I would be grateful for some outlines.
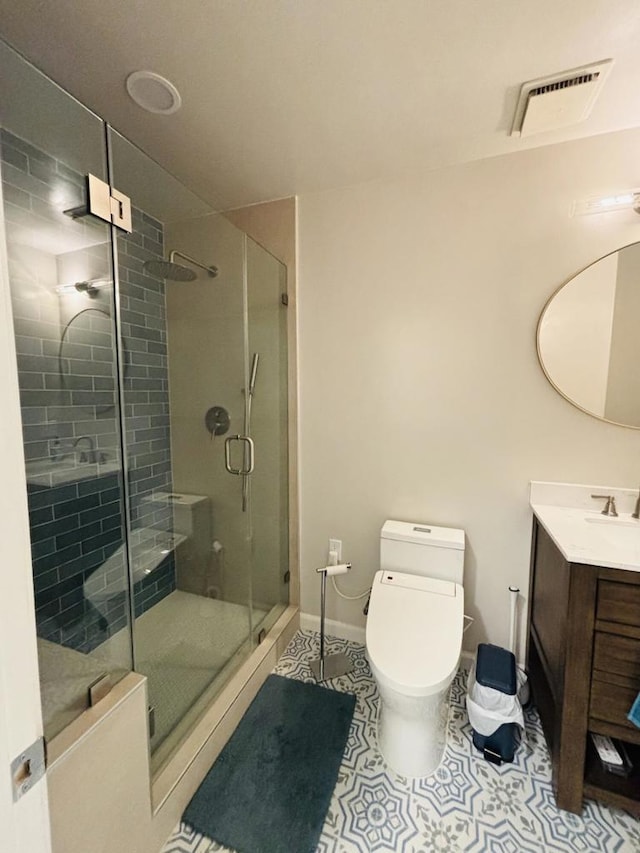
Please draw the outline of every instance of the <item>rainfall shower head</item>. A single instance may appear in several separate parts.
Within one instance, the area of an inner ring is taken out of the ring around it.
[[[195,271],[182,264],[174,262],[174,258],[179,257],[185,260],[192,265],[196,266],[206,271],[210,277],[216,277],[218,273],[218,268],[212,265],[207,266],[186,255],[175,250],[172,250],[169,256],[169,260],[150,260],[145,262],[143,266],[145,271],[157,277],[175,281],[182,281],[184,282],[196,280],[197,275]]]
[[[196,279],[197,275],[194,271],[182,265],[165,260],[152,260],[144,262],[144,271],[156,277],[177,281],[191,281]]]
[[[197,276],[196,272],[182,265],[165,260],[152,260],[144,262],[144,271],[156,277],[177,281],[191,281],[195,280]]]

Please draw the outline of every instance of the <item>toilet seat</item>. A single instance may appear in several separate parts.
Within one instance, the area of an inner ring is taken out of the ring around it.
[[[366,630],[366,648],[374,676],[390,688],[404,695],[418,697],[436,693],[449,685],[458,667],[462,644],[464,601],[463,587],[453,582],[406,574],[389,570],[376,572],[372,588]]]

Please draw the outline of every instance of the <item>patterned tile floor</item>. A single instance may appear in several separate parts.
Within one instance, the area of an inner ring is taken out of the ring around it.
[[[556,809],[550,782],[550,762],[536,711],[526,711],[528,746],[520,745],[514,763],[497,767],[484,761],[474,749],[464,703],[466,673],[461,669],[453,682],[448,744],[444,761],[434,775],[427,779],[411,780],[396,776],[386,769],[376,746],[377,693],[362,645],[329,638],[326,652],[346,651],[354,660],[355,670],[327,685],[357,694],[357,704],[347,745],[317,853],[433,853],[547,853],[638,853],[640,849],[640,821],[622,811],[610,809],[595,802],[586,802],[582,817]],[[318,655],[318,634],[300,631],[295,635],[274,671],[280,675],[313,682],[308,662]],[[180,824],[161,853],[227,853],[228,849]]]

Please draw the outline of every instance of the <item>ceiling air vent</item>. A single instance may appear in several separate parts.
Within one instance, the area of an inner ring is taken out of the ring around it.
[[[609,59],[547,77],[527,82],[522,86],[511,131],[512,136],[529,136],[533,134],[560,129],[580,122],[588,117],[614,61]]]

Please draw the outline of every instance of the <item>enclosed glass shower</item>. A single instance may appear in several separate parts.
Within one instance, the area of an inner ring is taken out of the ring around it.
[[[45,737],[54,737],[132,668],[148,677],[152,766],[161,767],[217,692],[268,631],[288,603],[287,281],[285,267],[175,178],[1,43],[0,70],[8,96],[2,104],[1,160],[4,257],[11,290],[21,400]]]

